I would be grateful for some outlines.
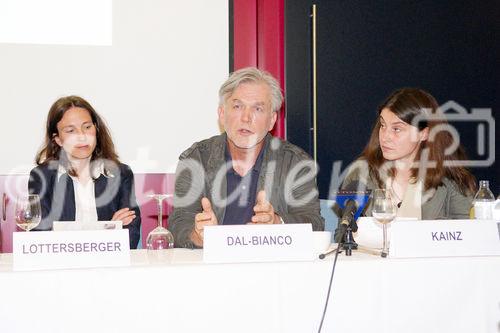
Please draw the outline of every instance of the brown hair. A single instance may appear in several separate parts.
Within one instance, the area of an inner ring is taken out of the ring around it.
[[[428,127],[429,133],[433,133],[434,137],[421,143],[416,159],[419,163],[419,168],[423,168],[425,175],[423,181],[425,190],[440,186],[444,177],[454,181],[464,195],[474,193],[476,188],[475,178],[464,166],[454,165],[452,161],[467,160],[464,148],[460,144],[452,154],[445,154],[445,150],[453,144],[453,138],[450,132],[445,130],[438,130],[442,126],[449,126],[444,116],[437,113],[439,106],[435,98],[423,90],[415,88],[402,88],[392,93],[382,104],[378,110],[379,116],[383,109],[388,109],[404,122],[417,127],[420,131]],[[386,161],[383,156],[380,146],[379,138],[380,116],[373,128],[369,141],[360,157],[368,162],[370,176],[375,179],[379,186],[383,188],[383,183],[378,171]],[[412,171],[412,176],[416,178],[419,170],[415,167]],[[427,161],[436,163],[434,167],[424,165]],[[394,176],[395,168],[389,168],[389,175]],[[426,154],[425,158],[421,160],[422,152]],[[444,166],[445,160],[448,165]]]
[[[96,146],[91,157],[91,161],[98,159],[103,159],[105,163],[105,172],[108,172],[111,167],[119,165],[119,160],[109,131],[105,123],[90,104],[84,99],[78,96],[67,96],[60,98],[54,102],[49,111],[46,122],[45,141],[42,147],[36,156],[35,161],[37,165],[46,164],[52,161],[59,161],[68,169],[68,173],[73,176],[77,175],[75,170],[71,166],[64,150],[56,143],[55,138],[58,133],[57,125],[64,115],[66,111],[75,107],[82,108],[88,111],[96,130]]]

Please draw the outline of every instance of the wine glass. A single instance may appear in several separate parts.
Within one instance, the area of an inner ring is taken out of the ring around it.
[[[33,229],[39,225],[41,221],[41,208],[40,199],[38,195],[29,194],[31,195],[17,196],[15,211],[15,218],[17,226],[23,230],[27,231],[27,232]]]
[[[171,232],[167,229],[163,227],[162,222],[162,201],[166,198],[173,196],[169,194],[154,194],[148,196],[153,198],[157,201],[158,209],[158,226],[149,233],[146,240],[147,250],[156,250],[169,249],[174,247],[174,238]]]
[[[390,190],[380,189],[375,189],[373,192],[373,202],[372,215],[378,222],[382,224],[383,230],[383,246],[381,256],[385,258],[388,254],[387,233],[387,224],[391,222],[395,218],[396,214],[396,208],[393,201],[392,194]]]

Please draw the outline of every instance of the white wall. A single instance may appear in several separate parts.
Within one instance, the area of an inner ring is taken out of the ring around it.
[[[46,115],[52,103],[59,97],[69,94],[77,94],[87,99],[108,123],[122,161],[131,165],[135,172],[173,172],[180,153],[194,142],[219,133],[217,125],[217,93],[220,85],[228,75],[228,16],[227,0],[114,0],[112,4],[112,45],[93,45],[89,42],[64,43],[48,38],[48,44],[29,44],[25,42],[16,43],[0,43],[0,174],[28,173],[34,163],[34,157],[42,142]],[[67,19],[55,20],[63,30],[72,28],[72,24],[85,27],[98,22],[106,29],[106,24],[102,24],[102,12],[95,17],[88,13],[82,19],[66,6],[56,6],[60,0],[44,0],[49,10],[64,10],[59,15]],[[42,31],[43,20],[33,24],[32,31]],[[33,0],[16,0],[26,4]],[[31,11],[27,5],[22,12]],[[72,0],[81,5],[82,0]],[[39,15],[40,8],[34,8]],[[55,19],[46,19],[53,23]]]

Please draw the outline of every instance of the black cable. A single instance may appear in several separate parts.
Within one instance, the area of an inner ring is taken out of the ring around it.
[[[331,274],[327,295],[323,312],[320,324],[318,329],[318,333],[320,333],[322,328],[327,309],[331,291],[336,264],[340,248],[343,245],[340,241],[336,250],[334,261]]]

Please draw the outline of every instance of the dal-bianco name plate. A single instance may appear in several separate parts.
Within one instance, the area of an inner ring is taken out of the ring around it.
[[[313,245],[312,228],[311,224],[276,224],[274,225],[243,225],[209,226],[204,228],[204,261],[211,263],[248,262],[289,261],[302,261],[313,260],[314,256],[313,249]]]

